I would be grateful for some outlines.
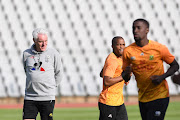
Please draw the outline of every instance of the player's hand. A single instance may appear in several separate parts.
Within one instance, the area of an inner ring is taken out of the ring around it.
[[[131,66],[127,66],[124,71],[123,71],[121,75],[122,75],[122,76],[126,83],[127,82],[130,80],[132,73],[132,64],[129,65]]]
[[[158,76],[160,75],[153,75],[155,76],[151,76],[150,79],[151,79],[153,84],[158,85],[164,80],[166,79],[163,77],[163,75]]]
[[[127,86],[129,84],[129,80],[128,82],[124,82],[125,85]],[[130,76],[132,76],[133,73],[131,72]]]

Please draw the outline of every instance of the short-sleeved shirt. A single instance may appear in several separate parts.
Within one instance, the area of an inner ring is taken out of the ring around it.
[[[124,81],[120,82],[119,82],[111,86],[105,86],[103,81],[103,89],[101,93],[100,94],[99,98],[99,102],[107,105],[114,106],[118,106],[123,104],[124,102],[123,95],[123,91]],[[103,77],[106,76],[112,77],[112,78],[120,76],[122,72],[122,58],[118,58],[114,53],[110,53],[106,59],[103,70]]]
[[[140,102],[147,102],[152,101],[157,99],[169,97],[169,90],[168,85],[166,80],[164,80],[158,85],[154,85],[151,80],[150,77],[154,75],[160,75],[164,74],[164,70],[163,63],[164,60],[167,64],[171,64],[173,61],[175,57],[171,54],[166,46],[154,41],[149,40],[149,43],[146,45],[142,47],[137,46],[136,43],[134,43],[125,48],[123,54],[123,67],[121,68],[125,69],[128,65],[132,64],[133,73],[137,82],[138,92],[138,97]]]

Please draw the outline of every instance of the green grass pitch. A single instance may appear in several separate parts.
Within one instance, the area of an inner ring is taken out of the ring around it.
[[[98,120],[99,114],[98,108],[97,107],[94,107],[90,108],[55,108],[54,113],[54,120]],[[22,109],[0,109],[0,120],[22,120]],[[165,120],[180,120],[180,102],[170,102],[168,109],[166,113],[166,115]],[[128,105],[130,106],[126,106],[128,114],[129,120],[141,120],[140,114],[139,111],[138,105]],[[40,120],[40,118],[38,114],[37,120]]]

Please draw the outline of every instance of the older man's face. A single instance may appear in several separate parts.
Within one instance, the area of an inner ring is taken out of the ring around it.
[[[46,50],[48,41],[48,38],[46,34],[38,34],[38,39],[34,40],[35,45],[36,49],[38,52],[42,52]]]

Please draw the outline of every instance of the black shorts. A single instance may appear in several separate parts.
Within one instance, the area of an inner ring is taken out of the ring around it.
[[[99,102],[98,104],[100,112],[99,119],[100,120],[128,120],[127,112],[124,104],[123,104],[119,106],[110,106],[103,104]]]
[[[166,98],[160,99],[159,99],[152,101],[144,103],[145,102],[139,102],[139,106],[142,119],[143,120],[163,120],[169,103],[169,97]]]
[[[23,113],[23,119],[36,119],[38,112],[40,112],[40,114],[41,120],[53,120],[53,113],[55,102],[55,100],[43,101],[38,101],[28,100],[24,100]]]

